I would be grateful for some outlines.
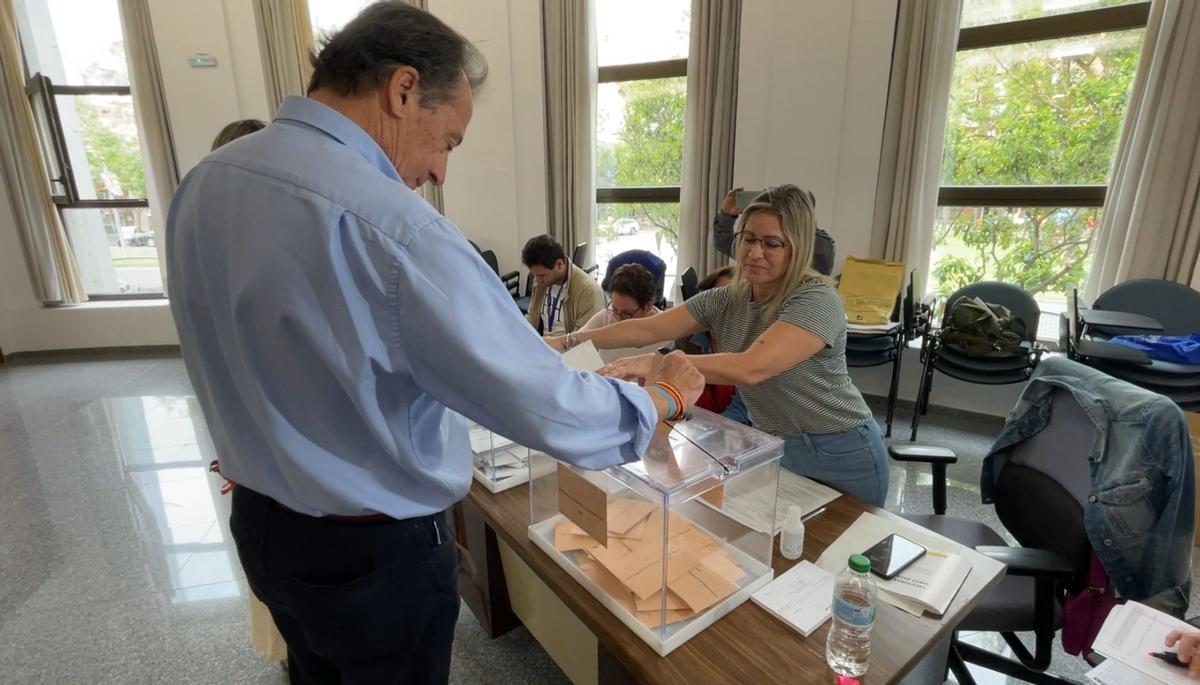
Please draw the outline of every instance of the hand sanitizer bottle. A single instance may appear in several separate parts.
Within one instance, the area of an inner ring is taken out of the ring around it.
[[[787,511],[785,522],[781,532],[780,549],[783,556],[790,560],[799,559],[803,552],[804,536],[804,524],[802,518],[802,509],[797,505],[790,505]]]

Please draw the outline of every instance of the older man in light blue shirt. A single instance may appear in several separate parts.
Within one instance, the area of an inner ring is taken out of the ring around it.
[[[466,495],[473,470],[463,415],[520,443],[592,470],[639,459],[669,401],[634,385],[568,369],[525,322],[505,288],[457,229],[411,190],[425,182],[442,183],[448,154],[462,140],[472,112],[472,94],[487,70],[474,47],[438,20],[397,2],[372,6],[327,43],[317,60],[308,98],[288,97],[270,127],[218,149],[187,175],[173,200],[167,227],[167,262],[172,304],[187,368],[219,452],[223,474],[236,483],[232,528],[251,588],[268,605],[288,644],[292,681],[445,681],[457,607],[453,547],[441,512]],[[704,382],[686,360],[669,359],[666,372],[692,401]]]

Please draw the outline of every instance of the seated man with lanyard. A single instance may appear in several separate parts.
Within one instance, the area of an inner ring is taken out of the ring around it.
[[[736,205],[737,195],[745,189],[739,187],[730,190],[725,197],[722,207],[714,217],[712,227],[712,237],[714,248],[725,256],[733,258],[732,247],[734,239],[734,228],[736,220],[741,211]],[[816,239],[812,264],[813,268],[819,273],[826,276],[832,276],[836,254],[835,241],[828,233],[818,226],[816,230]],[[808,194],[812,204],[815,208],[815,199],[809,191],[804,191]]]
[[[531,238],[522,249],[522,261],[534,277],[535,285],[526,318],[542,335],[560,335],[578,331],[592,316],[605,308],[605,299],[599,284],[579,267],[569,262],[561,245],[549,234]]]

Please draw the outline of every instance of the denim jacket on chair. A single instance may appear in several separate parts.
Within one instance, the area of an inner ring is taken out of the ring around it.
[[[1134,599],[1181,617],[1188,607],[1195,501],[1194,465],[1186,420],[1180,408],[1165,397],[1061,357],[1043,359],[982,465],[981,481],[982,502],[992,503],[996,480],[1012,448],[1042,431],[1049,421],[1054,389],[1068,390],[1096,428],[1096,438],[1089,452],[1091,491],[1084,509],[1085,526],[1090,542],[1121,597]]]

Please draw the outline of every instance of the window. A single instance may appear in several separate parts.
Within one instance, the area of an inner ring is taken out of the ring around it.
[[[89,297],[162,297],[162,279],[156,242],[158,219],[150,213],[141,140],[131,92],[122,31],[116,0],[17,0],[15,4],[24,53],[28,92],[50,178],[49,183]]]
[[[376,0],[308,0],[309,16],[314,38],[314,45],[319,49],[323,38],[336,32],[368,6]]]
[[[1069,291],[1086,281],[1105,194],[1138,59],[1149,3],[1117,0],[964,0],[956,61],[951,85],[929,288],[945,297],[964,285],[983,280],[1000,280],[1021,285],[1035,296],[1045,314],[1064,312]],[[1057,316],[1042,316],[1039,338],[1057,338]]]
[[[645,249],[658,255],[667,263],[666,292],[672,291],[676,271],[679,230],[679,203],[684,137],[687,61],[690,27],[690,0],[665,0],[649,3],[633,0],[597,0],[595,5],[598,67],[595,167],[597,214],[594,255],[602,276],[610,258],[629,249]]]

